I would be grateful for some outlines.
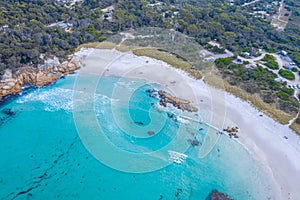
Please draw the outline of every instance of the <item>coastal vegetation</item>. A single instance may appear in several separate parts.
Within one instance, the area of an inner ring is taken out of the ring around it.
[[[92,12],[87,12],[89,16],[85,19],[81,19],[78,14],[87,8],[84,7],[77,12],[74,12],[55,1],[32,1],[22,2],[14,0],[0,1],[0,25],[1,29],[0,34],[0,47],[1,51],[0,56],[0,72],[7,68],[16,69],[20,67],[27,66],[35,67],[39,64],[43,63],[44,59],[39,55],[43,54],[47,57],[55,56],[63,59],[75,49],[79,44],[89,42],[94,40],[98,33],[93,32],[93,36],[91,33],[92,31],[89,25],[90,17],[94,15],[96,11]],[[65,20],[78,31],[66,32],[61,26],[54,24],[58,21],[62,21]]]
[[[289,80],[294,80],[295,78],[295,74],[292,72],[288,70],[282,69],[279,70],[279,75],[280,75],[285,78]]]
[[[219,48],[218,46],[214,46],[210,44],[207,44],[206,47],[208,50],[214,53],[219,54],[225,53],[225,49],[223,48]]]
[[[292,56],[294,59],[294,60],[297,64],[298,65],[300,66],[300,52],[294,52],[293,51]]]
[[[242,89],[251,94],[256,94],[266,103],[274,105],[278,109],[282,110],[287,113],[293,115],[298,114],[299,107],[299,103],[293,95],[295,90],[286,88],[286,84],[284,81],[283,83],[277,82],[274,79],[278,77],[278,75],[267,69],[259,65],[253,69],[247,68],[240,64],[236,64],[232,63],[233,57],[230,58],[220,58],[215,61],[216,66],[219,70],[223,77],[230,85],[237,86]],[[278,72],[289,78],[291,71],[286,70],[282,73],[283,68]]]
[[[251,94],[240,88],[240,87],[229,84],[228,82],[223,80],[222,76],[220,74],[214,73],[213,74],[211,70],[205,70],[205,72],[202,72],[204,79],[205,83],[206,83],[215,87],[218,88],[225,90],[230,93],[237,97],[238,97],[247,102],[251,104],[258,109],[271,117],[282,124],[288,124],[291,119],[296,115],[293,115],[289,114],[275,107],[275,105],[264,102],[258,94]],[[300,130],[296,133],[300,133]]]
[[[262,60],[262,61],[266,62],[263,64],[266,65],[268,68],[273,69],[279,69],[279,66],[276,60],[273,55],[267,54],[266,54]]]
[[[129,39],[122,43],[123,45],[131,48],[148,47],[153,47],[159,49],[165,50],[165,51],[178,56],[182,59],[186,60],[191,64],[197,69],[201,69],[205,68],[211,64],[204,62],[199,56],[199,51],[203,50],[203,48],[200,44],[196,42],[194,38],[189,37],[177,31],[155,27],[146,27],[142,28],[139,28],[133,31],[135,36],[134,39]]]
[[[73,51],[81,44],[92,42],[101,41],[121,31],[143,27],[158,27],[175,30],[195,39],[200,45],[207,45],[209,41],[215,39],[224,47],[237,53],[259,48],[268,50],[285,49],[299,64],[299,53],[300,47],[299,30],[288,25],[287,30],[283,32],[279,32],[270,25],[270,21],[266,18],[255,17],[250,13],[249,8],[241,8],[239,3],[231,5],[225,1],[215,0],[206,1],[202,0],[198,1],[189,0],[179,1],[162,0],[160,4],[151,4],[157,1],[119,0],[110,1],[106,0],[86,0],[82,3],[66,4],[62,1],[52,0],[46,1],[40,0],[21,2],[17,0],[0,1],[0,23],[1,57],[0,72],[9,67],[15,69],[27,65],[36,66],[44,60],[39,56],[44,53],[46,57],[56,56],[62,59],[68,54]],[[293,11],[290,22],[296,26],[299,13],[299,4],[294,0],[288,0],[286,5]],[[103,12],[102,9],[111,5],[115,6],[110,20]],[[208,46],[216,53],[225,49]],[[268,10],[270,14],[274,11]]]
[[[293,72],[298,72],[298,69],[295,67],[294,67],[290,70]]]

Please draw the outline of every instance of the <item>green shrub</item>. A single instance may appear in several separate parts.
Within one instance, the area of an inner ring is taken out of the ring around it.
[[[101,37],[99,38],[99,42],[102,42],[106,40],[105,38]]]
[[[289,80],[294,80],[295,78],[295,77],[294,73],[288,70],[282,69],[279,70],[279,75],[280,75],[285,78]]]
[[[292,59],[299,65],[300,65],[300,53],[299,52],[295,52],[291,54]]]
[[[281,91],[276,93],[277,97],[278,97],[283,100],[288,101],[289,99],[289,94],[288,94],[284,92]]]
[[[298,72],[298,69],[295,67],[293,67],[292,70],[294,72]]]
[[[269,54],[266,54],[262,60],[263,61],[267,62],[265,64],[268,68],[273,69],[279,69],[279,66],[275,58],[273,58],[275,57]]]
[[[219,58],[215,60],[215,63],[218,68],[224,68],[226,67],[232,62],[234,58],[233,57],[230,57],[226,58]]]
[[[260,60],[264,61],[268,62],[268,61],[276,59],[273,57],[275,56],[269,55],[271,54],[267,54]]]
[[[220,49],[218,46],[214,46],[210,44],[209,45],[208,43],[207,48],[214,53],[219,54],[221,54],[225,53],[225,49],[221,47]]]
[[[300,118],[299,116],[296,120],[296,123],[299,124],[300,124]]]
[[[290,88],[283,87],[281,90],[281,91],[286,93],[290,95],[290,96],[294,94],[294,89]]]

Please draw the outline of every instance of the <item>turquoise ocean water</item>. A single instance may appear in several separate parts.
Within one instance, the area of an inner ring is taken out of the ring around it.
[[[101,126],[104,135],[113,145],[124,152],[140,155],[159,150],[173,142],[180,128],[187,136],[198,141],[200,146],[192,146],[185,139],[176,145],[187,143],[184,153],[186,156],[178,163],[168,160],[170,164],[139,173],[118,170],[118,165],[122,170],[131,165],[134,169],[142,169],[147,163],[137,160],[131,160],[130,156],[125,158],[102,150],[99,154],[104,155],[113,161],[114,165],[108,165],[92,153],[86,145],[83,136],[79,134],[77,130],[94,131],[99,128],[90,124],[89,116],[84,115],[84,109],[77,110],[82,118],[74,120],[74,82],[78,76],[74,75],[58,81],[55,85],[30,91],[4,104],[0,108],[0,199],[136,199],[150,200],[167,199],[206,199],[209,193],[214,189],[227,193],[235,199],[266,199],[271,196],[272,191],[269,184],[268,176],[260,165],[242,145],[225,135],[221,135],[211,152],[205,158],[199,158],[198,153],[204,140],[208,126],[202,123],[187,121],[183,122],[174,119],[173,112],[177,118],[180,112],[173,108],[161,109],[158,105],[158,99],[150,97],[146,91],[150,88],[159,88],[160,85],[146,84],[141,81],[125,79],[120,80],[116,77],[102,77],[94,96],[94,113]],[[133,91],[128,101],[113,98],[113,91],[118,83],[125,91],[138,84],[144,85]],[[137,133],[137,125],[144,130],[152,131],[157,128],[151,136],[147,132]],[[82,79],[87,85],[97,77],[88,76]],[[81,98],[80,106],[90,104],[90,99]],[[82,96],[89,92],[83,87]],[[125,129],[118,128],[120,124],[125,125]],[[158,128],[149,124],[160,124]],[[112,106],[118,107],[112,113]],[[165,155],[160,159],[164,159],[169,155]],[[126,119],[129,114],[131,121]],[[153,115],[149,116],[149,109]]]

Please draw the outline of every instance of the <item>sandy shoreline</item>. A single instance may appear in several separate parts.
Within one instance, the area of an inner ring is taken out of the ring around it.
[[[85,65],[78,73],[98,74],[100,76],[115,76],[144,79],[150,82],[155,82],[165,86],[167,90],[176,96],[190,100],[194,105],[199,107],[201,118],[204,121],[220,129],[226,126],[236,125],[241,129],[239,141],[246,146],[261,163],[267,168],[274,180],[274,186],[277,191],[275,195],[279,199],[300,199],[299,183],[300,177],[300,137],[293,132],[288,126],[279,124],[272,119],[264,115],[260,116],[262,113],[245,102],[223,91],[210,87],[200,80],[195,80],[179,69],[174,69],[164,62],[145,57],[138,57],[130,53],[124,53],[114,50],[88,49],[78,53],[77,56],[83,56]],[[200,120],[198,116],[190,113],[190,117]],[[284,138],[285,135],[288,139]]]

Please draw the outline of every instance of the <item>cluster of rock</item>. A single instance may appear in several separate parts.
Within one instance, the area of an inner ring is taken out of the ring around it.
[[[232,128],[228,127],[225,129],[224,127],[223,131],[226,131],[230,137],[231,139],[231,137],[238,138],[237,132],[238,134],[239,128],[237,127],[230,127]]]
[[[75,70],[79,69],[82,63],[80,59],[72,59],[61,63],[53,62],[49,62],[45,65],[38,68],[23,68],[14,73],[9,69],[7,69],[0,82],[0,103],[4,97],[15,94],[19,93],[22,89],[31,86],[46,86],[51,84],[65,75],[69,74],[74,73]]]
[[[213,190],[206,199],[207,200],[233,200],[232,198],[227,195],[216,190]]]
[[[151,97],[156,96],[155,93],[158,93],[158,95],[160,99],[160,105],[166,107],[168,103],[172,104],[175,107],[184,111],[195,112],[199,111],[197,110],[199,109],[191,105],[190,101],[176,97],[174,97],[170,94],[162,90],[157,91],[153,89],[151,89],[147,91]]]
[[[183,99],[175,97],[174,97],[170,94],[164,91],[160,90],[158,92],[160,99],[160,104],[166,107],[168,102],[169,103],[173,105],[173,106],[184,111],[195,112],[199,111],[198,110],[198,109],[190,104],[190,101]]]

